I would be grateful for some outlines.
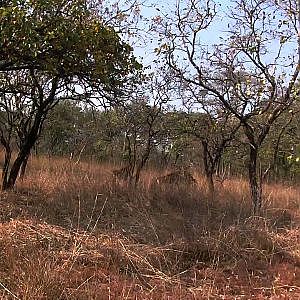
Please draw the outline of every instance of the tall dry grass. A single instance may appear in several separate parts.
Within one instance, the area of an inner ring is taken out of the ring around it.
[[[0,216],[0,296],[4,299],[267,299],[300,299],[300,243],[299,214],[300,196],[298,187],[275,185],[265,186],[265,205],[260,217],[251,216],[251,205],[247,183],[242,179],[229,179],[217,185],[217,195],[214,203],[210,201],[204,178],[194,171],[197,186],[173,185],[161,185],[153,183],[153,179],[162,173],[152,169],[144,172],[139,186],[135,187],[121,180],[113,180],[112,172],[117,166],[87,162],[75,163],[67,159],[61,158],[34,157],[30,159],[27,175],[23,181],[19,181],[14,192],[2,192],[0,198],[1,211]]]

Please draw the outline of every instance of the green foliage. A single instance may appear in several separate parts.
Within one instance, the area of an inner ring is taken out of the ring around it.
[[[43,152],[53,155],[70,155],[71,152],[73,152],[76,145],[76,140],[78,140],[78,131],[82,129],[83,124],[87,121],[87,116],[83,113],[82,109],[69,101],[65,101],[58,104],[49,115],[45,125],[46,129],[43,134],[41,139],[40,148],[43,148]]]
[[[141,67],[132,55],[132,48],[121,40],[113,28],[104,25],[101,19],[93,14],[87,6],[86,1],[80,0],[71,1],[45,0],[12,0],[9,5],[0,7],[0,69],[31,68],[64,78],[77,76],[80,80],[95,80],[105,84],[105,87],[120,86],[127,75]]]

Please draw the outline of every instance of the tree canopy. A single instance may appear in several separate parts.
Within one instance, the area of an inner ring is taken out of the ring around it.
[[[16,180],[20,167],[26,160],[41,131],[48,112],[61,100],[73,99],[93,102],[95,100],[100,104],[121,102],[129,87],[133,89],[139,78],[140,65],[133,56],[132,47],[125,43],[112,27],[106,25],[99,15],[89,7],[88,2],[80,0],[70,1],[24,0],[14,0],[1,5],[0,10],[0,77],[1,109],[4,113],[0,124],[1,142],[6,151],[3,188],[11,188]],[[18,140],[19,153],[9,172],[9,168],[11,157],[11,144],[13,136]]]

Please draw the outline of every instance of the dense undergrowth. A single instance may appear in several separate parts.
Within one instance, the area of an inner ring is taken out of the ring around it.
[[[247,183],[241,179],[228,179],[217,186],[217,195],[213,204],[209,199],[204,179],[194,170],[197,186],[160,185],[153,182],[159,171],[148,170],[143,175],[141,184],[137,187],[130,186],[124,181],[112,179],[113,166],[107,164],[75,163],[66,159],[41,157],[31,159],[27,175],[17,186],[15,192],[1,192],[0,197],[1,212],[0,217],[0,299],[268,299],[300,299],[300,196],[298,187],[270,184],[265,187],[264,207],[260,216],[252,216]]]

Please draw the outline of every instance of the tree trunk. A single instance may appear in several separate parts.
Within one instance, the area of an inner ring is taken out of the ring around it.
[[[11,168],[8,177],[4,183],[3,181],[2,190],[6,190],[13,189],[15,185],[18,175],[23,164],[25,163],[29,156],[31,151],[35,144],[38,138],[42,124],[43,124],[43,116],[44,115],[40,114],[35,117],[34,123],[24,142],[21,146],[18,155]],[[25,167],[26,169],[26,164]]]
[[[260,180],[259,182],[257,167],[258,152],[258,148],[254,145],[250,144],[250,152],[248,169],[249,175],[249,181],[251,193],[251,197],[253,204],[253,210],[254,214],[258,213],[262,205],[262,188]]]
[[[212,201],[216,200],[215,199],[215,187],[213,177],[213,173],[211,172],[207,172],[206,175],[206,179],[208,186],[209,196]]]
[[[149,133],[147,142],[147,146],[143,155],[140,161],[137,165],[135,176],[135,185],[137,185],[140,179],[140,175],[142,170],[145,166],[150,156],[152,143],[151,142],[153,136],[152,135],[150,131]]]
[[[5,151],[5,156],[3,168],[2,173],[2,190],[5,190],[6,188],[7,180],[9,172],[9,166],[11,159],[11,152],[10,148],[6,148]]]
[[[27,156],[29,156],[30,151],[31,149],[26,148],[20,150],[17,157],[12,166],[6,183],[2,188],[4,190],[13,189],[15,185],[18,175],[22,166],[25,161]]]
[[[141,172],[143,167],[141,163],[137,166],[136,171],[134,177],[134,183],[136,187],[138,183],[139,183],[140,177]]]
[[[209,157],[208,146],[206,142],[207,141],[202,141],[203,151],[203,159],[205,174],[208,187],[209,196],[212,201],[214,201],[215,197],[215,189],[213,176],[214,174],[214,165],[212,161],[211,157]]]
[[[20,175],[19,175],[22,180],[23,180],[26,170],[29,157],[30,157],[30,152],[25,158],[21,166],[20,173]]]
[[[147,151],[145,155],[142,158],[139,164],[137,165],[134,177],[135,177],[135,185],[137,185],[140,179],[140,174],[149,158],[150,153],[150,149],[149,151]]]

